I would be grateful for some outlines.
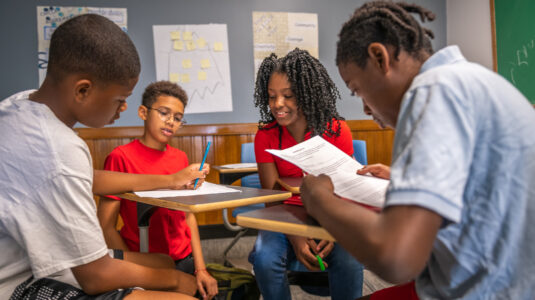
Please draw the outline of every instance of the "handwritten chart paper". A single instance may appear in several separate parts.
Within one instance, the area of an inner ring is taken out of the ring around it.
[[[64,22],[76,16],[89,13],[102,15],[115,23],[126,32],[127,30],[127,8],[110,8],[88,7],[75,7],[53,6],[37,6],[38,57],[39,86],[43,82],[46,75],[48,60],[48,56],[51,36],[55,29]]]
[[[255,66],[255,76],[260,65],[263,59],[273,53],[280,57],[285,55],[290,51],[297,47],[303,50],[307,50],[313,57],[318,58],[318,23],[317,14],[309,13],[264,12],[253,12],[252,16],[253,20],[254,68]]]
[[[202,113],[232,111],[232,100],[230,70],[227,33],[227,24],[205,24],[203,25],[154,25],[153,29],[157,80],[167,80],[177,83],[188,93],[189,100],[184,113]]]

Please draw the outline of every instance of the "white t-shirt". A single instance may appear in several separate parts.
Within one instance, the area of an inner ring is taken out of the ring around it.
[[[102,257],[108,253],[104,238],[96,214],[96,207],[92,193],[93,168],[90,153],[84,141],[79,138],[73,130],[60,121],[46,105],[30,101],[27,97],[34,91],[24,91],[0,102],[0,291],[0,295],[11,295],[15,287],[34,274],[34,278],[51,277],[72,284],[69,280],[63,280],[61,274],[66,274],[66,278],[70,278],[70,268],[90,262]]]

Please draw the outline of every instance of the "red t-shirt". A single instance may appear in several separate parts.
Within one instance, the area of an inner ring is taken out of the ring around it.
[[[282,134],[280,151],[298,144],[288,131],[286,127],[277,126],[275,121],[265,126],[271,129],[258,130],[255,137],[255,155],[257,163],[275,163],[278,173],[280,177],[303,177],[303,171],[298,167],[288,162],[265,151],[267,149],[279,149],[279,136],[281,131]],[[340,136],[330,136],[326,134],[321,135],[324,139],[337,147],[352,157],[353,153],[352,135],[348,126],[345,121],[334,121],[333,128],[334,132],[340,126]],[[291,204],[300,204],[300,198],[295,196],[286,201]],[[304,140],[311,138],[311,132],[306,132]]]
[[[139,174],[170,174],[175,173],[188,166],[188,160],[186,154],[182,151],[167,145],[165,151],[156,150],[145,146],[137,139],[128,144],[117,147],[106,157],[104,169],[114,171]],[[175,261],[184,258],[192,252],[191,245],[191,232],[185,221],[185,212],[163,208],[157,208],[149,222],[149,252],[169,254]],[[125,224],[119,233],[131,251],[139,251],[139,230],[137,220],[137,209],[136,202],[111,196],[107,197],[121,201],[120,208],[120,214]]]

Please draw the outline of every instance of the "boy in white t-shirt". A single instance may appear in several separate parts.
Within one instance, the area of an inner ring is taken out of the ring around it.
[[[204,170],[168,175],[136,175],[93,170],[91,158],[86,144],[71,129],[78,122],[90,127],[100,127],[112,123],[127,106],[125,102],[137,82],[140,70],[139,58],[134,45],[127,35],[111,21],[98,15],[87,14],[70,19],[58,27],[52,35],[47,75],[39,90],[21,92],[0,102],[0,215],[0,295],[17,299],[86,297],[90,299],[153,298],[191,299],[196,290],[194,277],[173,269],[153,268],[110,257],[97,217],[93,194],[112,194],[136,189],[177,188],[198,177],[205,178]],[[76,282],[68,279],[71,270]],[[138,286],[147,290],[132,289]]]

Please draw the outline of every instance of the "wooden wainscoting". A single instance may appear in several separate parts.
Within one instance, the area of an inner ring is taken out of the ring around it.
[[[180,129],[169,144],[184,151],[187,155],[190,162],[200,162],[207,142],[211,141],[212,145],[205,161],[211,165],[219,165],[231,163],[236,163],[240,161],[240,145],[244,143],[253,142],[257,127],[257,123],[242,123],[234,124],[187,125]],[[143,134],[143,127],[111,127],[98,129],[88,128],[75,128],[81,138],[86,141],[93,159],[93,164],[96,169],[102,169],[106,156],[116,147],[127,143]],[[393,144],[394,131],[381,129],[372,120],[352,120],[347,122],[352,132],[353,138],[367,141],[368,164],[377,163],[390,164],[391,158],[391,151]],[[197,214],[198,225],[215,224],[223,224],[221,210]],[[206,179],[211,182],[219,182],[217,171],[212,171]]]

